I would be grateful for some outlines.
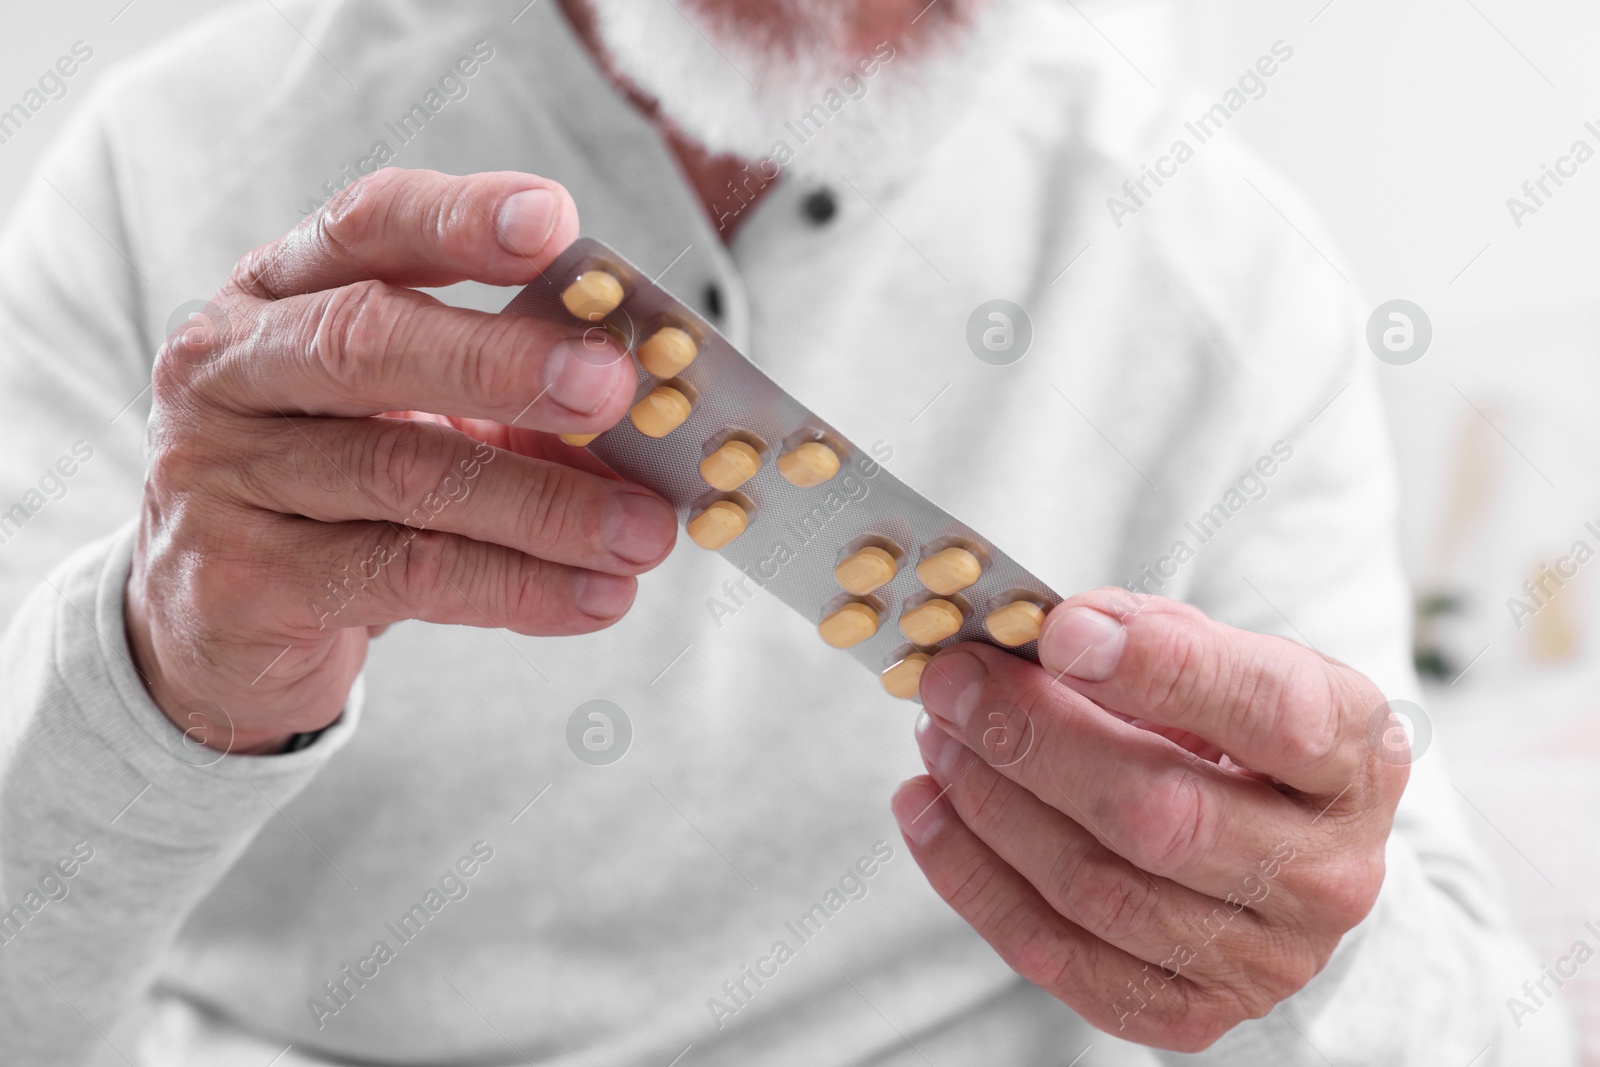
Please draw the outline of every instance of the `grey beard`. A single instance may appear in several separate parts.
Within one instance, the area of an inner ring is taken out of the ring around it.
[[[842,177],[878,186],[920,165],[967,113],[974,88],[997,70],[1008,29],[1029,0],[995,0],[993,9],[974,14],[972,24],[953,27],[930,42],[919,38],[915,54],[885,42],[857,57],[840,51],[841,24],[808,4],[803,9],[812,20],[781,49],[770,48],[665,0],[589,0],[596,14],[599,35],[618,71],[659,105],[663,114],[708,150],[757,161],[754,171],[769,180],[781,171],[808,177]]]

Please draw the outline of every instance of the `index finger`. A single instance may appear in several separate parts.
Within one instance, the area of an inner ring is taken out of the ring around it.
[[[229,285],[257,299],[274,300],[341,287],[358,281],[377,280],[404,287],[436,287],[471,279],[493,285],[518,285],[530,282],[578,236],[578,213],[571,197],[561,185],[529,173],[501,172],[456,176],[431,171],[388,168],[363,177],[339,192],[292,232],[248,254],[235,268]]]
[[[1359,674],[1289,640],[1244,631],[1213,621],[1193,607],[1157,597],[1131,598],[1125,589],[1103,589],[1070,598],[1050,613],[1039,641],[1040,663],[1061,682],[1106,708],[1129,717],[1190,732],[1217,746],[1236,762],[1306,793],[1331,796],[1374,772],[1377,762],[1364,742],[1367,713],[1384,702],[1374,686]]]
[[[209,400],[245,414],[270,413],[352,417],[397,410],[417,410],[445,416],[485,419],[561,433],[600,432],[621,420],[635,392],[637,373],[627,352],[604,328],[561,323],[529,315],[492,314],[445,305],[428,293],[368,280],[325,292],[264,303],[238,314],[210,335],[209,366],[196,375],[185,358],[158,360],[158,379],[164,383],[170,372],[199,387]]]

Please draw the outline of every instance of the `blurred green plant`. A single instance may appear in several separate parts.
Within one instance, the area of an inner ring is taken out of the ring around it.
[[[1414,664],[1419,675],[1426,679],[1450,679],[1457,675],[1459,666],[1455,658],[1443,647],[1437,625],[1440,621],[1459,616],[1465,611],[1466,600],[1461,594],[1452,592],[1429,592],[1417,595],[1414,608]]]

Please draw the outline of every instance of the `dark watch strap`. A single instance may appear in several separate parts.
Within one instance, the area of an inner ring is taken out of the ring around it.
[[[326,728],[308,733],[298,733],[292,736],[279,754],[288,754],[297,752],[309,747],[325,732]]]

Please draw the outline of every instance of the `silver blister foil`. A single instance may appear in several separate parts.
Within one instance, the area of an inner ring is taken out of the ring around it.
[[[623,478],[657,492],[675,507],[684,525],[714,500],[731,499],[753,514],[747,530],[717,551],[732,565],[816,625],[849,600],[873,605],[881,620],[875,635],[841,652],[878,674],[917,650],[927,653],[969,639],[997,645],[983,625],[985,616],[1014,600],[1028,599],[1047,610],[1062,599],[982,535],[927,500],[883,468],[869,451],[857,446],[775,384],[694,311],[605,244],[580,238],[506,306],[505,313],[536,315],[558,321],[581,321],[564,306],[562,295],[581,273],[601,269],[620,281],[626,293],[620,305],[598,324],[626,346],[638,375],[635,404],[659,384],[637,361],[637,348],[662,326],[682,328],[699,343],[696,359],[669,382],[691,397],[694,406],[686,422],[660,439],[644,435],[627,417],[592,441],[587,449]],[[899,628],[900,614],[935,596],[919,581],[915,567],[926,556],[952,544],[968,548],[984,563],[977,583],[944,598],[963,610],[960,631],[932,645],[913,645]],[[700,475],[700,461],[732,435],[756,446],[763,459],[758,473],[731,493],[715,491]],[[891,581],[863,598],[845,593],[833,573],[839,561],[868,543],[897,554],[898,570]],[[799,488],[780,475],[776,461],[786,450],[811,440],[821,440],[841,456],[841,470],[831,479],[813,488]],[[1037,661],[1036,642],[1008,650]],[[685,537],[678,551],[704,551]]]

